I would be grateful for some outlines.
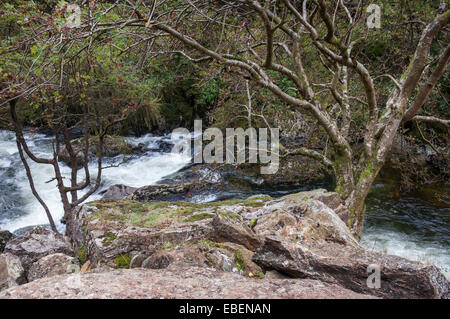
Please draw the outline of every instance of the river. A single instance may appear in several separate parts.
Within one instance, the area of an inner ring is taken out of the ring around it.
[[[379,183],[374,186],[368,199],[364,232],[362,238],[362,243],[371,249],[416,260],[430,262],[439,267],[448,278],[450,278],[450,209],[437,207],[416,197],[403,197],[399,199],[393,199],[386,195],[385,185]],[[17,152],[14,133],[0,129],[0,228],[12,231],[28,226],[48,223],[43,209],[32,195],[25,172]],[[164,153],[159,149],[161,142],[170,142],[169,136],[154,136],[149,134],[142,137],[128,137],[128,142],[134,145],[143,144],[146,150],[143,154],[128,156],[119,156],[105,159],[106,164],[122,164],[117,167],[105,169],[103,173],[103,181],[100,190],[90,198],[93,200],[101,198],[101,191],[116,183],[136,187],[154,184],[163,179],[171,178],[189,166],[190,158],[180,154]],[[64,225],[59,222],[63,214],[55,181],[48,182],[53,178],[53,168],[49,165],[39,164],[29,161],[34,178],[37,190],[48,205],[60,230],[64,230]],[[25,137],[32,151],[38,156],[49,157],[51,153],[53,137],[44,134],[27,132]],[[318,185],[306,185],[302,187],[275,189],[255,187],[252,191],[235,189],[227,192],[226,197],[242,197],[252,193],[266,193],[276,197],[287,193],[316,187]],[[209,201],[225,197],[211,192],[193,199],[199,201]],[[61,164],[64,175],[69,176],[70,168]],[[90,167],[91,172],[96,172],[96,164],[92,163]],[[80,179],[82,179],[82,170],[80,170]]]

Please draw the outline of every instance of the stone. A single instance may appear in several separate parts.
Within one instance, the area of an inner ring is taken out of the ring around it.
[[[315,241],[338,242],[345,245],[360,246],[342,220],[336,215],[332,209],[319,200],[309,198],[298,200],[287,197],[283,199],[283,206],[275,206],[279,208],[272,211],[269,205],[267,208],[270,213],[261,215],[257,220],[253,229],[259,237],[274,236],[278,236],[288,238],[293,241]]]
[[[154,201],[186,201],[190,199],[190,195],[189,192],[193,185],[192,183],[185,183],[181,184],[169,184],[151,185],[142,187],[137,189],[132,195],[128,196],[130,199],[143,202]]]
[[[212,239],[218,242],[233,242],[242,245],[248,249],[254,251],[263,244],[256,235],[248,226],[244,224],[242,218],[234,213],[217,213],[213,220],[211,224],[214,230],[212,233]]]
[[[61,235],[52,231],[45,227],[41,226],[37,226],[27,233],[21,236],[15,238],[8,242],[4,250],[4,252],[10,253],[19,257],[26,272],[34,262],[45,256],[57,253],[62,253],[70,256],[74,256],[72,248],[68,241],[68,239]]]
[[[94,268],[90,261],[89,260],[85,262],[82,266],[80,270],[81,273],[85,273],[93,269]]]
[[[76,258],[60,253],[55,253],[43,257],[38,260],[31,265],[27,273],[27,278],[29,282],[42,278],[47,277],[63,274],[70,273],[76,268],[74,267],[79,267],[79,264]]]
[[[10,232],[6,230],[0,230],[0,253],[2,253],[8,241],[12,239],[13,238],[13,234]]]
[[[262,197],[200,204],[185,202],[140,202],[127,199],[115,200],[111,199],[92,202],[77,208],[67,228],[75,247],[85,247],[89,259],[94,267],[124,268],[167,269],[171,267],[196,267],[236,273],[249,277],[260,278],[273,275],[269,271],[276,271],[281,275],[297,278],[307,278],[327,283],[335,284],[365,295],[370,294],[385,298],[440,298],[448,295],[448,283],[436,267],[398,257],[368,251],[355,239],[342,219],[330,207],[339,207],[338,197],[323,190],[293,194],[276,199]],[[382,267],[382,289],[367,289],[367,267],[374,262]]]
[[[334,242],[293,242],[285,238],[270,236],[265,238],[264,246],[259,249],[253,256],[253,261],[265,269],[274,270],[294,278],[307,278],[340,285],[356,292],[386,298],[446,298],[449,293],[449,283],[442,273],[433,265],[411,261],[403,258],[365,250],[359,247],[344,245]],[[367,282],[369,265],[379,265],[381,272],[381,285],[379,289],[369,288]]]
[[[120,199],[130,195],[134,193],[133,192],[137,190],[137,188],[128,186],[122,184],[119,184],[111,186],[109,188],[104,191],[100,193],[105,199]]]
[[[87,299],[91,298],[112,299],[155,299],[168,298],[197,299],[221,298],[232,299],[261,299],[284,298],[300,299],[307,298],[337,298],[341,299],[348,298],[356,299],[367,298],[374,298],[373,296],[359,294],[335,284],[324,283],[315,280],[301,279],[258,279],[246,278],[234,273],[225,272],[210,268],[174,265],[163,269],[146,269],[140,268],[115,270],[104,272],[89,272],[84,274],[62,275],[40,279],[19,287],[13,287],[4,291],[0,292],[0,299],[31,299],[40,299],[44,298],[55,299]]]
[[[334,213],[338,215],[344,223],[346,223],[349,215],[349,210],[344,206],[340,195],[335,192],[330,192],[324,189],[317,189],[310,191],[297,193],[284,196],[285,200],[291,201],[299,203],[308,199],[314,199],[320,201],[334,211]]]
[[[146,259],[147,258],[144,254],[140,253],[138,253],[131,259],[130,264],[130,268],[136,268],[141,267],[143,263]]]
[[[253,262],[252,257],[253,259],[254,252],[249,250],[245,247],[241,245],[234,243],[230,242],[220,243],[220,247],[232,253],[232,261],[233,267],[236,267],[237,271],[241,272],[244,275],[250,277],[263,277],[263,271],[260,266]],[[226,265],[223,263],[222,269],[225,270],[223,266]]]
[[[26,279],[24,270],[21,262],[19,258],[13,255],[8,253],[0,254],[0,291],[8,288],[26,283]]]

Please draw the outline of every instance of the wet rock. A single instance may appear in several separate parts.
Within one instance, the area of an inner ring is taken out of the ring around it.
[[[178,184],[170,185],[172,184],[151,185],[142,187],[137,189],[129,198],[133,200],[144,202],[153,201],[185,201],[190,199],[192,195],[189,192],[192,186],[192,183],[186,183],[184,184]]]
[[[70,256],[74,256],[71,246],[65,237],[50,230],[42,226],[37,226],[27,233],[21,236],[15,238],[8,242],[4,250],[4,252],[12,254],[19,257],[26,272],[27,272],[32,264],[41,258],[51,254],[62,253]]]
[[[0,253],[2,253],[8,241],[12,239],[13,238],[13,234],[6,230],[0,230]]]
[[[137,188],[128,186],[121,184],[117,184],[112,186],[111,186],[106,190],[100,193],[105,199],[121,199],[132,194],[133,194],[133,192],[137,190]]]
[[[265,279],[265,280],[246,278],[234,273],[220,271],[210,268],[183,266],[170,266],[164,269],[126,269],[103,272],[91,272],[83,274],[63,275],[40,279],[19,287],[14,287],[4,291],[0,292],[0,298],[66,298],[73,299],[80,298],[125,299],[180,298],[193,299],[220,298],[239,299],[243,298],[256,299],[283,298],[370,298],[371,296],[358,294],[335,284],[323,283],[315,280],[299,279],[294,280],[278,279]]]
[[[122,154],[131,154],[133,150],[132,146],[126,142],[125,138],[120,136],[115,136],[105,135],[104,140],[102,152],[103,156],[109,157],[113,157]],[[85,138],[80,138],[71,141],[73,150],[77,154],[76,159],[78,167],[82,167],[84,159]],[[98,137],[90,137],[88,154],[89,160],[96,157],[97,149],[99,142]],[[61,149],[58,155],[59,160],[63,161],[70,166],[71,164],[71,159],[68,151],[64,145]]]
[[[25,273],[21,262],[19,258],[9,253],[0,254],[0,291],[5,289],[26,283]]]
[[[411,261],[403,258],[365,250],[359,247],[330,242],[293,242],[281,237],[269,237],[265,238],[264,246],[255,253],[252,260],[264,268],[277,271],[295,278],[305,278],[319,280],[323,282],[334,283],[356,292],[386,298],[442,298],[448,296],[449,290],[449,283],[439,270],[434,265]],[[368,265],[378,265],[381,271],[380,288],[370,288],[368,284]]]
[[[29,282],[42,278],[47,277],[69,273],[71,273],[75,268],[73,267],[79,267],[79,264],[76,258],[60,253],[55,253],[43,257],[38,260],[31,265],[27,273],[27,278]]]

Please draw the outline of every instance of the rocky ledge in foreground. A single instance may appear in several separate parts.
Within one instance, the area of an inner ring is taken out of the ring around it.
[[[3,297],[96,297],[100,298],[117,297],[144,298],[150,297],[185,298],[199,297],[260,298],[282,297],[289,298],[313,298],[332,297],[355,298],[361,296],[372,296],[386,298],[449,298],[449,282],[434,265],[412,261],[399,257],[366,250],[353,236],[345,224],[348,214],[338,195],[322,190],[293,194],[277,199],[266,196],[253,196],[247,199],[198,204],[186,202],[140,202],[128,199],[106,199],[89,203],[75,210],[73,219],[67,221],[67,232],[81,266],[81,273],[47,278],[42,278],[63,274],[77,265],[66,250],[67,240],[39,230],[11,240],[6,246],[0,271],[0,281],[10,288],[1,293]],[[372,289],[368,283],[368,268],[377,265],[381,271],[381,287]],[[48,245],[56,248],[42,251]],[[24,278],[31,283],[16,287],[24,283]],[[50,245],[45,242],[53,243],[57,238],[59,243]]]
[[[323,283],[319,281],[304,279],[300,280],[288,279],[269,279],[261,280],[245,278],[238,274],[197,267],[181,267],[173,266],[168,268],[159,270],[137,269],[115,270],[108,272],[95,272],[73,275],[64,275],[41,279],[25,285],[9,289],[0,293],[0,298],[101,298],[190,298],[228,298],[232,299],[251,298],[300,298],[350,298],[355,299],[372,297],[358,294],[334,284]]]

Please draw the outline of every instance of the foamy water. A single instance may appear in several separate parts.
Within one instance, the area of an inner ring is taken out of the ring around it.
[[[14,230],[31,225],[47,224],[48,222],[45,212],[31,192],[26,174],[17,152],[14,134],[8,131],[0,131],[0,229]],[[162,178],[179,170],[190,162],[190,157],[179,154],[152,152],[147,152],[143,155],[126,157],[120,156],[110,159],[106,159],[104,165],[121,164],[117,167],[109,168],[102,171],[102,187],[88,199],[93,200],[101,198],[98,193],[114,184],[124,184],[129,186],[138,187],[154,184]],[[59,229],[63,230],[64,226],[59,222],[63,215],[63,208],[56,186],[56,181],[49,182],[54,176],[53,166],[35,163],[30,160],[28,162],[30,166],[38,193],[47,204]],[[51,145],[53,138],[42,134],[25,134],[25,137],[32,152],[41,157],[50,157],[51,151]],[[158,142],[165,138],[168,142],[169,137],[154,137],[150,134],[140,138],[129,138],[130,144],[137,145],[142,142],[148,147],[157,148]],[[93,179],[95,179],[97,168],[96,162],[92,161],[88,166]],[[70,168],[61,162],[62,175],[70,177]],[[83,170],[79,170],[79,182],[84,178]]]

